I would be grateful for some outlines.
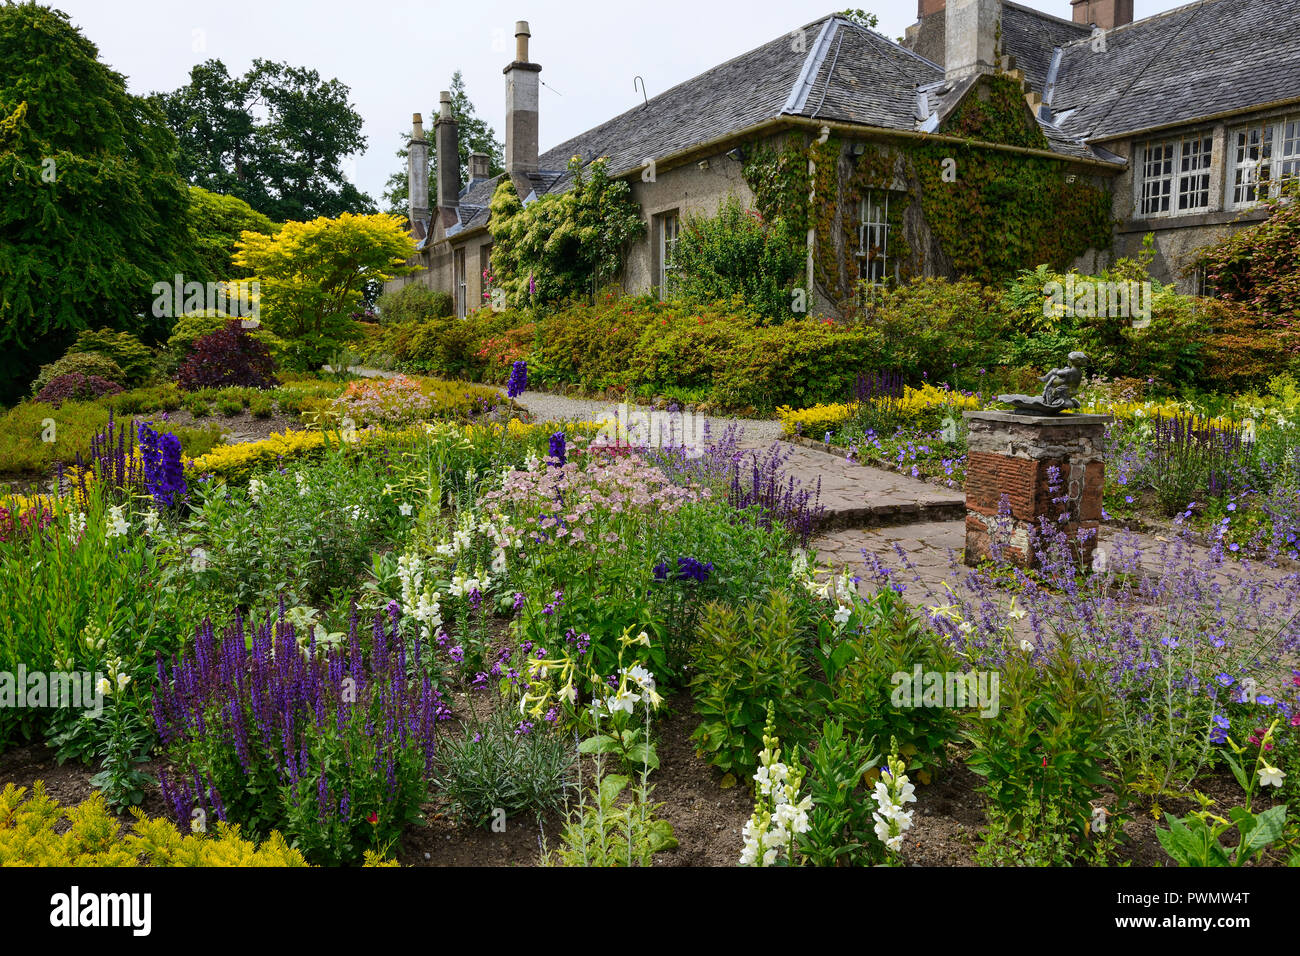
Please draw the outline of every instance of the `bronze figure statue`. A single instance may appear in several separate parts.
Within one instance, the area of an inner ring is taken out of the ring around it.
[[[1068,366],[1052,370],[1038,379],[1045,385],[1041,396],[1018,395],[998,395],[998,401],[1012,404],[1017,412],[1024,414],[1054,415],[1066,410],[1078,409],[1079,403],[1074,396],[1082,385],[1083,369],[1090,360],[1085,353],[1075,351],[1068,355]]]

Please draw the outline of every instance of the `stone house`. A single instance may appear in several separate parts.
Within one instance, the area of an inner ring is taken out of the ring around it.
[[[918,20],[899,44],[838,14],[808,24],[666,91],[580,135],[539,154],[539,65],[530,60],[528,23],[516,24],[516,58],[506,66],[505,169],[525,203],[567,188],[569,158],[609,157],[609,174],[628,180],[648,229],[627,254],[621,283],[628,293],[663,292],[671,284],[671,249],[687,217],[712,214],[726,196],[796,223],[806,239],[810,311],[835,312],[875,285],[918,275],[972,275],[992,282],[1025,263],[1100,269],[1119,256],[1136,254],[1148,232],[1155,235],[1154,276],[1194,291],[1200,278],[1188,269],[1197,247],[1263,215],[1254,206],[1300,175],[1300,0],[1206,0],[1133,22],[1133,0],[1073,0],[1073,22],[1006,0],[918,0]],[[427,142],[417,113],[410,144],[411,222],[421,271],[389,283],[390,290],[413,280],[454,294],[458,315],[483,306],[491,246],[487,209],[501,177],[488,177],[487,156],[471,156],[469,184],[459,183],[455,124],[446,92],[433,131],[437,138],[436,205],[428,203]]]

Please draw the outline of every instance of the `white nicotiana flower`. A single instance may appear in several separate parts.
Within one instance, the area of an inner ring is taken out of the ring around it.
[[[1260,782],[1261,786],[1268,786],[1281,787],[1282,782],[1286,775],[1285,772],[1277,768],[1267,764],[1259,769]]]
[[[405,517],[411,516],[413,511],[413,506],[407,503],[403,503],[398,506],[400,514]]]
[[[124,506],[119,505],[110,507],[106,530],[106,540],[110,540],[115,537],[125,536],[129,530],[129,525],[124,516]]]
[[[1027,639],[1022,639],[1019,646],[1021,650],[1028,653],[1032,653],[1036,647]]]
[[[143,519],[146,534],[152,535],[157,529],[160,519],[158,512],[152,508],[143,515]]]
[[[636,703],[640,700],[640,696],[625,689],[620,689],[602,701],[603,708],[611,715],[620,711],[631,714]]]
[[[852,608],[847,605],[840,604],[834,615],[834,620],[836,624],[845,624],[850,618],[852,614]]]

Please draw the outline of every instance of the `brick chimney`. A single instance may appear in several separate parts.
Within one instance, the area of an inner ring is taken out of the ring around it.
[[[945,0],[918,0],[918,19],[923,19],[932,14],[940,11],[945,8]]]
[[[408,155],[408,215],[413,232],[417,222],[427,222],[430,216],[428,172],[428,142],[425,138],[422,123],[422,114],[414,113],[412,121],[412,133],[407,145]]]
[[[1106,30],[1132,23],[1134,18],[1134,0],[1071,0],[1074,23],[1085,25],[1093,25]]]
[[[945,77],[951,81],[977,74],[996,71],[1002,7],[1001,0],[947,0],[945,17]]]
[[[529,25],[525,20],[516,23],[516,59],[504,68],[506,90],[505,170],[515,182],[522,199],[529,193],[521,184],[526,181],[526,174],[536,172],[538,168],[539,142],[538,103],[540,65],[529,62]]]
[[[441,91],[440,96],[440,114],[435,124],[437,151],[436,159],[437,191],[437,200],[440,217],[445,227],[454,224],[459,220],[456,214],[461,186],[460,177],[460,162],[458,138],[458,124],[452,113],[452,99],[450,91]]]
[[[490,158],[487,153],[475,151],[470,153],[469,160],[469,177],[471,183],[490,178]]]

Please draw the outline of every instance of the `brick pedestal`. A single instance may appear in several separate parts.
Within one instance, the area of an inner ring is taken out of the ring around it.
[[[1001,559],[1029,569],[1039,564],[1030,536],[1039,533],[1042,519],[1071,537],[1081,569],[1090,569],[1101,512],[1104,477],[1102,446],[1109,415],[1064,414],[1057,416],[1036,416],[1000,411],[964,412],[969,426],[966,487],[966,562],[969,566],[992,556],[991,547],[996,541],[1002,543]],[[1002,515],[1004,497],[1010,514]],[[1081,529],[1091,533],[1080,536]]]

